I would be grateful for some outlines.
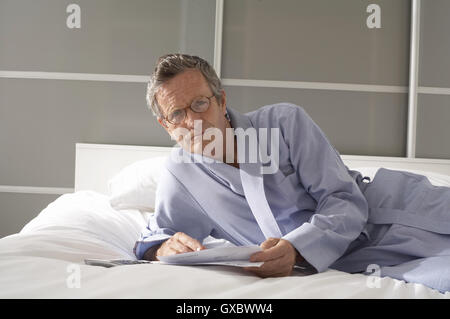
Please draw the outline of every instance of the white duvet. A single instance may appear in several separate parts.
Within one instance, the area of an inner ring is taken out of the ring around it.
[[[261,279],[250,274],[239,268],[222,266],[179,266],[152,264],[121,266],[110,268],[84,265],[84,259],[130,259],[135,258],[132,251],[134,244],[146,222],[147,215],[137,210],[116,210],[112,208],[108,197],[92,191],[80,191],[75,193],[62,195],[25,226],[20,233],[0,239],[0,298],[450,298],[450,293],[443,294],[419,284],[414,284],[388,278],[380,278],[331,270],[318,274],[306,276],[297,271],[291,277]]]

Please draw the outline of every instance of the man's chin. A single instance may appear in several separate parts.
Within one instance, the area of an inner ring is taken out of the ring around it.
[[[206,145],[203,141],[195,141],[195,139],[193,139],[192,138],[191,143],[176,143],[187,152],[197,154],[203,155],[203,151]]]

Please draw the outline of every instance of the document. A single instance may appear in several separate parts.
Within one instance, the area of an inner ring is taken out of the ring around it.
[[[211,245],[209,249],[207,244],[207,248],[203,250],[179,254],[167,256],[158,256],[159,261],[133,260],[125,260],[117,259],[111,260],[89,259],[85,259],[85,264],[106,267],[111,267],[123,265],[150,264],[192,265],[220,265],[240,267],[260,267],[264,262],[250,262],[249,259],[251,255],[261,250],[260,246],[236,246],[218,247]]]
[[[116,259],[107,259],[109,260],[101,259],[85,259],[85,264],[95,266],[100,266],[109,268],[112,267],[124,265],[148,264],[156,263],[153,261],[140,260]]]

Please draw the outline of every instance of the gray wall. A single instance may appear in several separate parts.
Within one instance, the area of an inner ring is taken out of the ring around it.
[[[243,112],[251,111],[267,104],[285,101],[303,106],[342,154],[390,156],[405,156],[408,103],[406,89],[409,80],[410,0],[225,0],[221,68],[229,105]],[[0,71],[25,71],[131,75],[149,76],[157,57],[168,52],[181,52],[199,55],[214,63],[215,0],[0,0]],[[145,83],[75,80],[32,79],[0,77],[0,186],[63,187],[72,188],[74,183],[75,143],[97,143],[172,146],[172,142],[155,120],[145,104]],[[419,78],[419,86],[450,88],[450,41],[448,37],[450,4],[447,0],[422,0],[422,6]],[[450,158],[449,93],[438,94],[420,94],[418,100],[417,157]],[[0,192],[0,237],[14,233],[60,195],[48,194],[30,194]],[[277,88],[239,85],[228,79],[283,81],[386,86],[386,91],[369,92],[356,87],[346,90],[335,89]],[[66,6],[76,2],[81,8],[81,29],[69,29],[66,25]],[[366,7],[372,3],[381,5],[381,29],[368,29]]]
[[[446,94],[419,94],[418,101],[417,144],[416,157],[450,158],[450,58],[450,21],[448,17],[450,10],[450,1],[446,0],[422,0],[421,17],[420,44],[419,75],[419,87],[430,87],[445,88]]]
[[[179,52],[200,55],[213,64],[215,2],[208,0],[126,0],[0,0],[0,71],[24,71],[133,75],[149,76],[158,57],[169,52]],[[145,105],[145,83],[138,83],[33,79],[0,78],[0,185],[41,187],[74,188],[75,143],[97,143],[168,146],[173,144]],[[18,231],[59,195],[0,192],[0,236],[4,236]],[[66,25],[66,7],[73,2],[81,7],[81,29],[69,29]]]

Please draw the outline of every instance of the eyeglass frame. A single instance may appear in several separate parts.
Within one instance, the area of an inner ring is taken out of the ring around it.
[[[184,111],[184,116],[182,121],[179,122],[181,123],[175,124],[168,120],[166,116],[162,116],[161,118],[166,127],[168,127],[167,123],[169,123],[174,126],[176,126],[182,123],[186,118],[187,114],[186,109],[189,108],[190,108],[192,112],[197,113],[203,113],[207,111],[211,105],[211,99],[216,96],[215,95],[214,93],[213,95],[209,97],[207,96],[203,96],[201,95],[194,98],[189,105],[183,108],[176,109],[175,111],[180,111],[180,110]],[[208,106],[204,111],[200,112],[196,112],[196,111],[192,109],[192,104],[199,99],[201,99],[202,98],[207,98],[208,100]]]

